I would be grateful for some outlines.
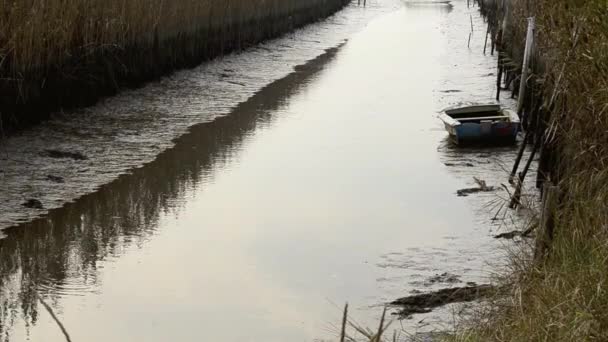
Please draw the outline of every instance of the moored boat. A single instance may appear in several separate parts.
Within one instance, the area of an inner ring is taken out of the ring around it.
[[[482,143],[502,143],[504,144],[515,143],[520,124],[520,120],[517,114],[510,109],[504,108],[497,104],[477,104],[452,107],[444,110],[439,117],[444,123],[446,129],[450,135],[451,139],[457,144],[461,144],[477,142]]]

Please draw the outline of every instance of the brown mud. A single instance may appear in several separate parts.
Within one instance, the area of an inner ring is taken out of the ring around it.
[[[390,305],[400,307],[400,309],[397,313],[398,317],[406,319],[409,318],[414,314],[425,313],[429,313],[435,308],[454,303],[458,303],[474,301],[492,295],[497,289],[491,285],[485,284],[483,285],[477,285],[461,287],[446,288],[427,293],[417,294],[398,299],[390,303]]]

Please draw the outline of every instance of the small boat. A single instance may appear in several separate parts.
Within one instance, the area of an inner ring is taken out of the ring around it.
[[[497,104],[477,104],[452,107],[444,110],[439,117],[444,123],[446,128],[451,138],[456,144],[477,143],[496,143],[511,144],[515,143],[520,124],[520,120],[518,116],[514,111],[504,108]]]

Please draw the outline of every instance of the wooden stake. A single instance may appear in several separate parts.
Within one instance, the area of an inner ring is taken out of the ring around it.
[[[498,71],[497,80],[496,87],[497,85],[496,101],[500,101],[501,83],[503,73],[502,56],[499,52],[498,61]]]
[[[47,311],[59,327],[63,334],[67,342],[71,342],[71,339],[65,327],[55,314],[52,309],[50,305],[48,305],[38,293],[34,290],[35,295],[43,306]]]
[[[521,145],[511,173],[509,177],[509,182],[510,184],[514,184],[515,177],[525,150],[527,144],[530,136],[531,135],[530,131],[526,131],[526,133],[523,141]]]
[[[381,337],[384,331],[384,325],[385,317],[387,309],[385,305],[380,322],[380,327],[379,325],[378,331],[373,341],[381,342]]]
[[[516,189],[513,195],[510,203],[509,208],[514,209],[521,204],[520,202],[522,189],[525,178],[533,160],[535,156],[536,152],[539,147],[540,141],[542,140],[539,136],[535,142],[533,149],[525,166],[523,170],[519,173],[518,177],[518,181],[516,185]]]
[[[536,261],[540,261],[546,254],[552,242],[554,234],[554,213],[558,203],[559,193],[558,187],[546,183],[543,188],[543,195],[541,216],[540,218],[538,235],[536,239],[534,258]]]
[[[346,333],[346,329],[348,313],[348,303],[346,303],[344,308],[342,324],[340,339],[340,342],[344,342],[345,341]]]
[[[484,45],[484,50],[483,52],[485,56],[487,49],[488,34],[489,35],[490,33],[490,23],[488,22],[487,32],[486,33]]]
[[[470,15],[471,30],[471,32],[474,32],[474,28],[473,24],[472,15]]]
[[[517,112],[521,116],[524,103],[526,87],[528,76],[528,71],[530,59],[534,46],[535,17],[527,18],[528,24],[526,40],[522,70],[519,89],[518,102]]]

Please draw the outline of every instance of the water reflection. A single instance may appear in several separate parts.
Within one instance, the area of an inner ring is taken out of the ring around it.
[[[334,48],[307,64],[299,67],[289,76],[271,84],[247,101],[239,105],[231,115],[219,118],[212,122],[195,126],[185,135],[177,139],[175,147],[159,155],[155,161],[103,187],[97,192],[51,212],[49,216],[5,231],[7,237],[0,242],[0,341],[9,341],[14,323],[25,319],[26,328],[37,324],[40,309],[36,293],[40,293],[51,302],[57,302],[62,294],[79,295],[95,291],[99,284],[98,276],[100,262],[119,256],[130,246],[143,246],[156,229],[161,214],[173,211],[179,212],[179,208],[188,190],[212,179],[216,170],[229,162],[238,152],[245,138],[258,127],[270,125],[277,109],[284,105],[285,100],[304,86],[334,58],[338,48]]]

